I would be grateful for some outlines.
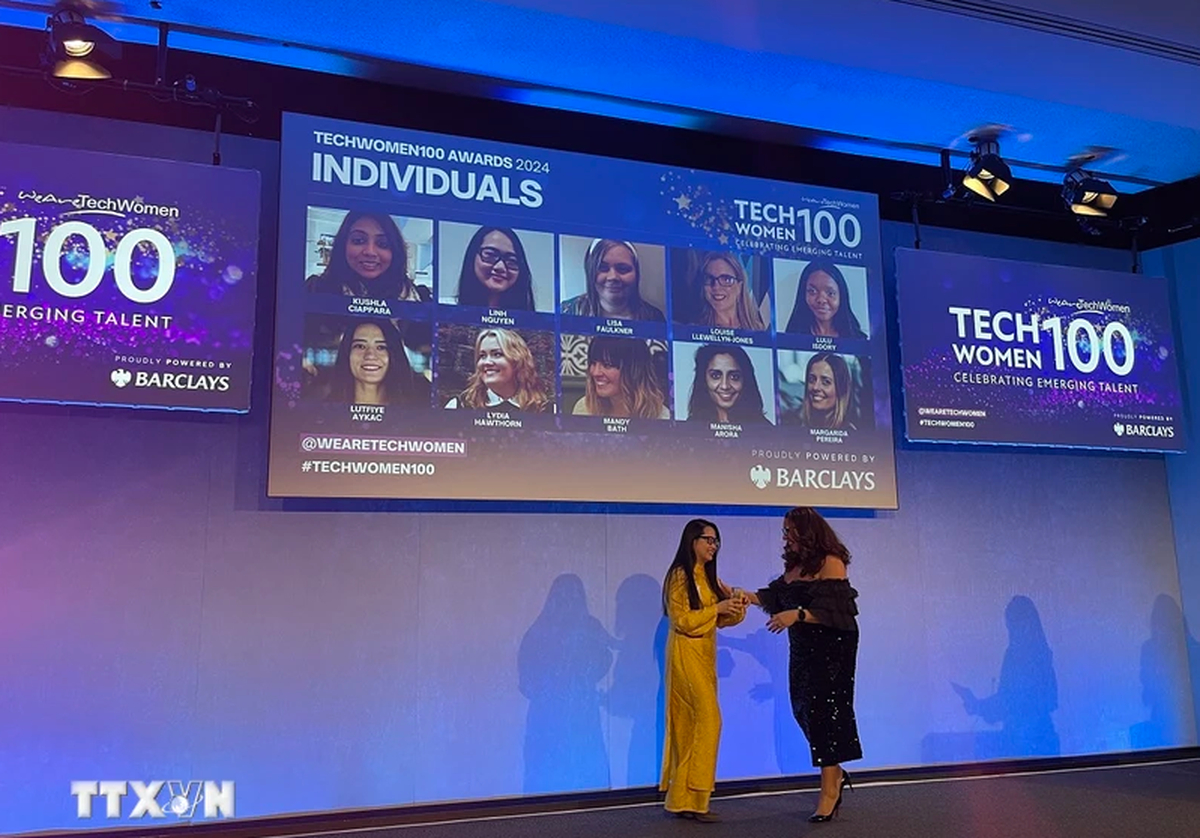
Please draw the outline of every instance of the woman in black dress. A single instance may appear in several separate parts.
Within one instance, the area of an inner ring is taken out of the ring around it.
[[[790,694],[794,715],[810,745],[812,764],[821,769],[821,791],[818,807],[809,819],[812,823],[831,820],[840,807],[843,787],[849,787],[849,777],[840,764],[863,757],[853,707],[855,671],[858,642],[856,591],[850,586],[846,570],[851,554],[824,518],[812,508],[798,507],[788,512],[783,523],[785,573],[749,598],[772,615],[767,625],[775,633],[788,629]]]

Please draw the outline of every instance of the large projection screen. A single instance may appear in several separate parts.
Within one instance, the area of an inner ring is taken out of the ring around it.
[[[260,181],[259,172],[46,146],[0,143],[0,400],[32,402],[242,412],[249,410],[256,296]]]
[[[895,508],[896,494],[880,268],[878,211],[875,196],[733,175],[288,114],[283,131],[279,263],[269,494],[286,497],[444,499]]]
[[[900,336],[907,438],[914,441],[972,443],[1180,452],[1186,445],[1176,343],[1172,326],[1170,290],[1166,279],[1135,274],[1012,261],[921,250],[896,249]]]

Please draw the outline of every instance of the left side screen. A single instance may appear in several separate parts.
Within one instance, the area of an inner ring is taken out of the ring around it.
[[[259,238],[260,177],[253,171],[59,148],[0,143],[0,400],[241,412],[249,410]]]

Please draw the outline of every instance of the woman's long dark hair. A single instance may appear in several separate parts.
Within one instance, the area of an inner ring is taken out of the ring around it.
[[[336,360],[332,369],[332,383],[330,399],[348,403],[354,403],[355,382],[350,369],[350,354],[355,333],[358,327],[364,325],[373,325],[381,329],[388,352],[388,368],[380,387],[387,404],[429,405],[430,389],[428,382],[414,372],[408,359],[399,330],[389,319],[361,319],[348,323],[340,341]]]
[[[833,279],[839,290],[839,308],[833,319],[832,325],[840,338],[854,338],[865,339],[866,335],[851,307],[847,283],[839,267],[833,262],[827,259],[818,259],[809,263],[801,273],[793,309],[786,328],[787,333],[812,334],[817,322],[806,301],[806,287],[808,279],[817,272],[824,272]]]
[[[794,547],[785,540],[783,558],[786,571],[798,568],[802,576],[814,576],[821,570],[827,556],[835,556],[848,565],[851,558],[850,552],[827,521],[814,509],[807,507],[795,507],[785,515],[784,526],[794,531],[796,535]]]
[[[688,420],[717,421],[717,408],[709,394],[706,379],[708,366],[717,355],[725,354],[733,358],[742,373],[743,387],[737,400],[729,411],[729,422],[734,423],[757,423],[766,421],[763,399],[749,355],[741,346],[726,344],[707,344],[700,347],[696,354],[695,367],[688,408]]]
[[[361,211],[350,211],[345,217],[336,234],[331,250],[329,264],[319,277],[313,280],[313,289],[320,292],[341,294],[348,290],[352,295],[377,299],[403,299],[412,292],[414,284],[408,273],[408,254],[407,245],[399,228],[393,218],[385,213]],[[388,240],[392,255],[391,263],[385,272],[373,280],[365,279],[351,268],[345,255],[351,229],[355,223],[365,218],[375,221],[379,226]]]
[[[800,414],[803,424],[811,428],[823,428],[840,429],[852,424],[855,417],[853,391],[853,379],[847,363],[841,355],[823,352],[812,356],[806,365],[805,380],[805,395]],[[826,413],[818,414],[813,411],[809,395],[809,375],[817,363],[824,363],[829,366],[833,375],[836,392],[835,407]]]
[[[590,372],[591,367],[596,361],[621,370],[621,389],[631,417],[658,419],[667,402],[646,340],[603,336],[595,336],[589,343],[587,360],[588,372],[585,387],[585,403],[591,416],[611,416],[610,400],[599,397],[595,391],[595,385]]]
[[[715,523],[704,519],[693,519],[685,525],[675,557],[664,578],[662,594],[663,615],[669,614],[669,591],[672,577],[677,570],[682,570],[687,585],[689,603],[691,610],[699,610],[701,606],[699,594],[694,575],[696,560],[693,546],[696,539],[702,535],[706,527],[711,527],[719,542],[721,533]],[[718,582],[716,555],[704,568],[710,587],[720,601],[728,598]]]
[[[457,302],[462,305],[488,307],[489,291],[479,282],[474,269],[475,259],[485,237],[495,231],[509,238],[520,265],[516,282],[500,295],[497,307],[503,309],[533,311],[535,307],[532,289],[532,276],[526,252],[521,241],[512,229],[492,226],[482,226],[472,237],[466,249],[460,273]]]

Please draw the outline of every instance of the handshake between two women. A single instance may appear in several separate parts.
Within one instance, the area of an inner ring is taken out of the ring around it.
[[[745,617],[750,606],[762,606],[758,593],[738,588],[733,588],[728,591],[728,597],[716,603],[718,616],[725,618],[719,622],[721,626],[740,623]],[[806,619],[807,613],[798,608],[790,608],[771,614],[765,625],[770,632],[777,634]]]

